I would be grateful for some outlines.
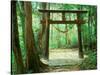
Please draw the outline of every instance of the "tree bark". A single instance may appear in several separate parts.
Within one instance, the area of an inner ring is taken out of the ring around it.
[[[45,56],[46,50],[46,36],[47,30],[46,32],[47,26],[46,28],[46,23],[43,23],[42,26],[42,39],[41,37],[42,41],[42,46],[44,51],[42,52],[44,52],[44,56]],[[43,10],[47,9],[47,3],[42,3],[42,9],[45,9]],[[42,19],[45,20],[46,20],[47,15],[45,14],[47,13],[43,13],[43,15]]]
[[[31,2],[24,2],[25,16],[25,38],[26,52],[27,53],[26,56],[27,54],[26,61],[26,67],[28,71],[32,71],[32,72],[36,73],[40,72],[40,67],[44,67],[42,66],[42,62],[40,60],[39,56],[38,56],[36,47],[35,42],[34,35],[32,29],[32,9]]]
[[[18,16],[18,17],[20,20],[19,27],[23,28],[22,29],[22,33],[20,34],[22,34],[22,38],[24,39],[22,39],[23,43],[22,46],[24,47],[20,48],[26,52],[25,45],[25,29],[24,31],[25,25],[25,19],[24,6],[24,1],[18,1],[17,6],[18,6],[18,10],[16,11],[19,11]],[[24,57],[24,59],[25,59],[25,58]]]
[[[60,36],[61,33],[57,31],[57,37],[56,35],[57,39],[57,42],[58,48],[61,48],[61,43],[60,38],[61,40],[61,34]],[[58,24],[57,26],[58,30],[60,28]]]
[[[19,43],[19,37],[18,28],[17,17],[16,4],[17,2],[16,1],[12,1],[11,4],[11,9],[12,13],[11,17],[12,21],[11,19],[12,23],[12,46],[15,57],[16,62],[17,66],[17,73],[24,73],[24,64],[23,63],[21,51]]]
[[[24,7],[24,2],[23,1],[19,1],[18,5],[19,9],[19,14],[21,21],[22,31],[23,41],[25,44],[25,38],[24,40],[25,36],[25,32],[24,34],[25,31],[24,29],[25,27],[25,20]],[[25,46],[25,45],[24,44],[24,46]]]
[[[42,21],[43,20],[47,21],[46,22],[47,23],[42,23],[42,30],[40,38],[41,36],[41,41],[40,39],[41,43],[40,41],[41,47],[44,51],[43,52],[45,57],[48,58],[49,54],[49,24],[48,24],[47,20],[50,15],[51,14],[45,13],[43,13]],[[42,3],[42,9],[48,9],[49,7],[50,6],[46,4],[48,3]]]
[[[88,25],[89,35],[89,49],[92,49],[92,31],[91,27],[92,29],[91,24],[92,26],[91,17],[91,6],[89,6],[89,10],[90,8],[89,12],[89,16],[87,17],[89,17],[88,21]]]
[[[66,48],[68,44],[68,37],[67,39],[68,34],[67,36],[68,33],[66,31],[65,35],[66,39]],[[66,23],[65,30],[67,30],[67,25]]]

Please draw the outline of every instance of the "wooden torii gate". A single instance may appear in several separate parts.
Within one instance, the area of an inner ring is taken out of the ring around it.
[[[85,22],[85,21],[80,19],[80,15],[84,13],[87,13],[87,11],[75,10],[40,10],[38,11],[46,15],[44,16],[43,14],[43,17],[46,17],[41,20],[42,25],[45,24],[47,28],[46,37],[46,46],[45,55],[48,59],[49,55],[49,34],[50,24],[77,24],[78,31],[78,35],[79,47],[79,56],[80,58],[84,58],[83,50],[82,49],[82,45],[81,32],[81,24],[84,24]],[[62,15],[62,20],[57,20],[55,21],[50,19],[50,13],[61,13]],[[65,14],[69,13],[71,13],[69,14],[73,13],[77,15],[77,19],[75,20],[66,20],[65,15]]]

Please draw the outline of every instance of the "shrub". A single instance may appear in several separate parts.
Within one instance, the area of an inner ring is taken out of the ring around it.
[[[97,53],[92,51],[90,51],[87,53],[88,57],[84,59],[82,63],[80,65],[80,69],[83,70],[96,69],[97,69]]]

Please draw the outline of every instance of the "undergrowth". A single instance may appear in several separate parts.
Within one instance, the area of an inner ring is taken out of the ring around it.
[[[90,70],[97,69],[97,52],[95,51],[90,51],[92,50],[88,51],[85,53],[88,57],[83,60],[83,61],[80,65],[80,69],[83,70],[87,70],[92,69]]]

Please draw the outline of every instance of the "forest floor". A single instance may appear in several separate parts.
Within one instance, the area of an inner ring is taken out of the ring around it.
[[[84,59],[80,59],[78,55],[78,50],[80,49],[76,48],[72,48],[74,49],[55,49],[49,50],[49,58],[48,65],[49,63],[49,68],[44,71],[47,72],[61,72],[72,71],[76,71],[80,70],[79,64],[83,61],[81,60],[85,60]],[[85,58],[88,56],[84,55]]]

